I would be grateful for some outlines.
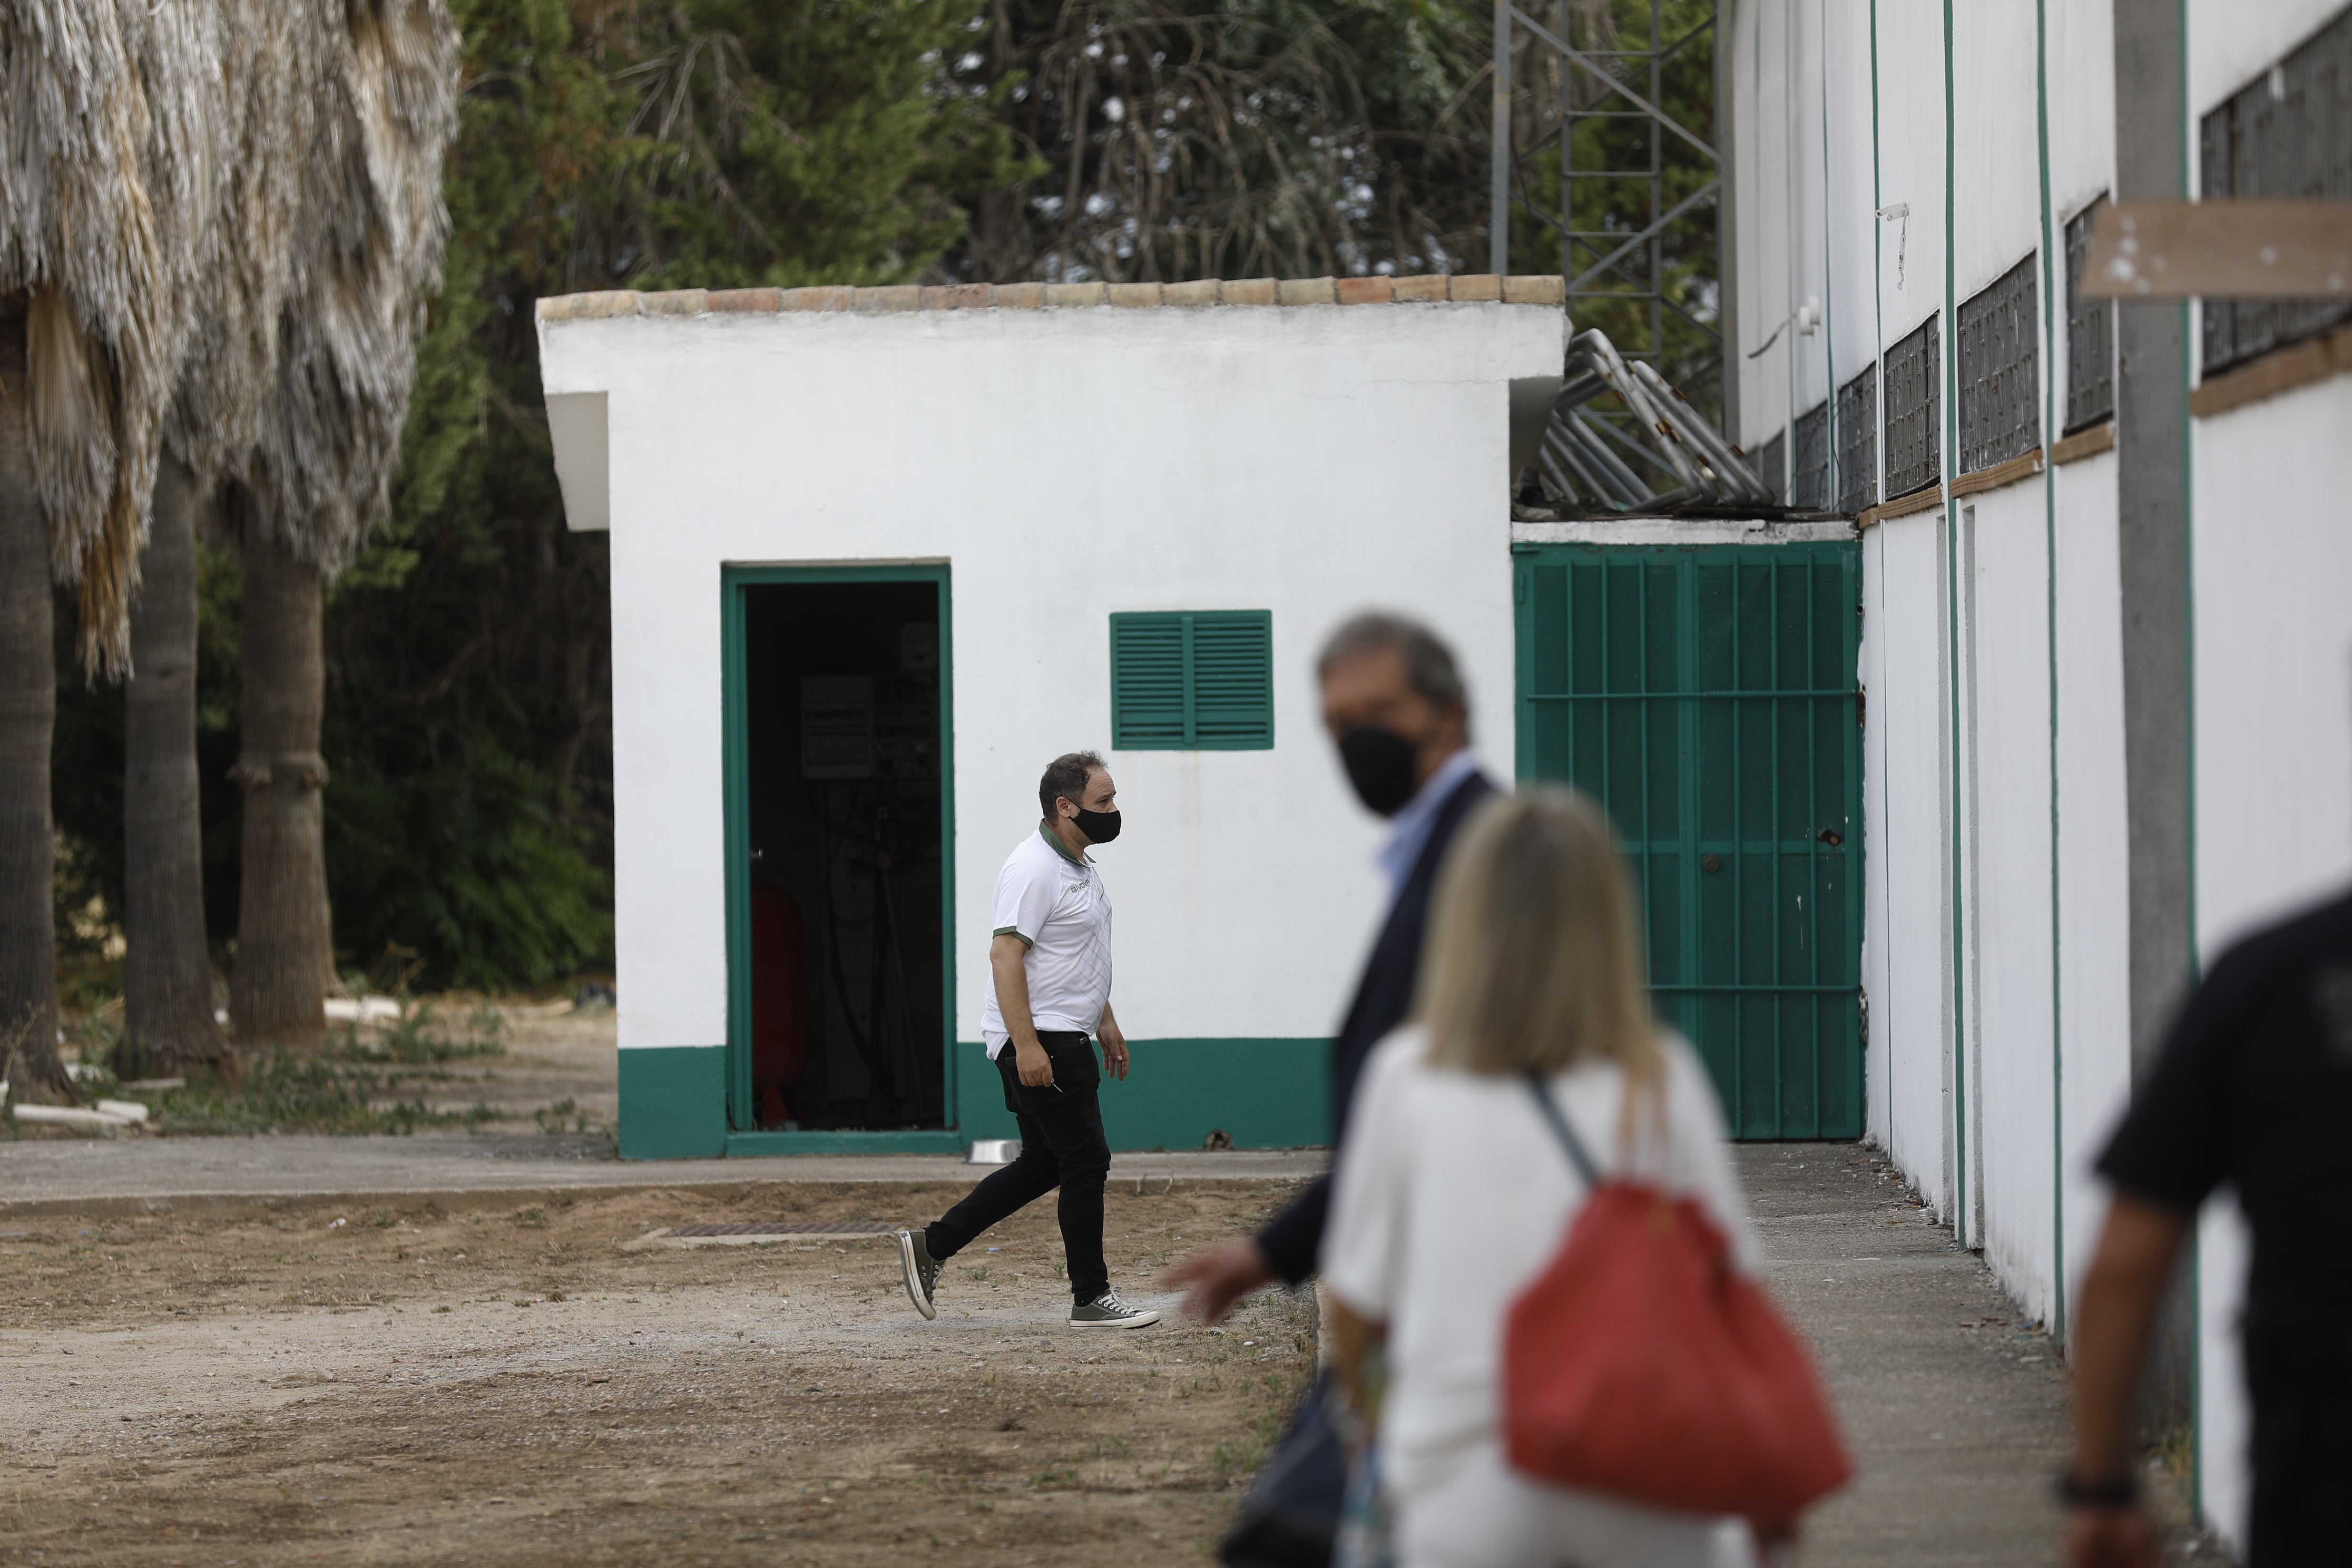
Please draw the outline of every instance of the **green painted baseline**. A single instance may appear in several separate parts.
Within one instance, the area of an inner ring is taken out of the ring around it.
[[[1315,1146],[1328,1142],[1328,1040],[1310,1037],[1213,1038],[1132,1041],[1133,1068],[1126,1082],[1105,1082],[1100,1092],[1107,1133],[1114,1152],[1202,1148],[1213,1131],[1222,1131],[1241,1149]],[[737,1157],[814,1153],[958,1152],[973,1139],[1017,1136],[1013,1117],[1003,1107],[1001,1078],[978,1042],[963,1042],[952,1050],[961,1125],[938,1130],[740,1131],[729,1127],[726,1098],[729,1050],[723,1046],[625,1049],[619,1052],[620,1155],[628,1160]]]

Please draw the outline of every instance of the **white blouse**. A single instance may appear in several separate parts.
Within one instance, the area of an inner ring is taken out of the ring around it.
[[[1499,1366],[1504,1323],[1511,1303],[1555,1258],[1586,1190],[1520,1078],[1479,1076],[1425,1065],[1426,1037],[1409,1025],[1376,1046],[1359,1084],[1319,1263],[1326,1286],[1357,1316],[1388,1323],[1388,1386],[1381,1422],[1384,1468],[1392,1487],[1408,1498],[1442,1483],[1457,1456],[1500,1435]],[[1693,1049],[1677,1036],[1661,1032],[1666,1068],[1663,1129],[1654,1096],[1643,1097],[1630,1149],[1619,1142],[1624,1075],[1613,1063],[1583,1066],[1551,1079],[1556,1103],[1605,1174],[1626,1169],[1673,1192],[1696,1195],[1730,1238],[1736,1266],[1753,1276],[1761,1258],[1733,1166],[1717,1095]]]

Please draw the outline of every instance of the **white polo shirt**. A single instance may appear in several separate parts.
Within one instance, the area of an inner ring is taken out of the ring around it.
[[[992,937],[1013,933],[1025,944],[1024,966],[1033,1023],[1040,1031],[1096,1031],[1107,1003],[1112,982],[1112,910],[1097,867],[1088,859],[1074,858],[1041,821],[1037,830],[1016,846],[1000,871],[993,897]],[[987,978],[982,1035],[992,1060],[1010,1040],[991,972]]]

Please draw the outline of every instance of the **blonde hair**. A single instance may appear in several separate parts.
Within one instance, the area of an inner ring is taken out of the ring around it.
[[[1625,872],[1612,832],[1601,812],[1584,797],[1562,789],[1538,786],[1486,805],[1465,827],[1443,868],[1432,908],[1413,1016],[1429,1035],[1429,1063],[1486,1075],[1559,1071],[1598,1059],[1615,1060],[1638,1078],[1648,1078],[1660,1058],[1642,972],[1642,951]]]

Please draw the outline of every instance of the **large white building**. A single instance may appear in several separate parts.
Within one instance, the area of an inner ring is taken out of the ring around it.
[[[2352,16],[2335,0],[2126,5],[2103,0],[1744,0],[1728,10],[1737,429],[1799,502],[1860,513],[1863,543],[1868,1128],[2027,1308],[2061,1331],[2105,1202],[2090,1167],[2194,967],[2245,931],[2344,885],[2352,867],[2352,381],[2340,308],[2210,302],[2111,304],[2082,298],[2078,271],[2096,206],[2106,199],[2352,196],[2343,95],[2352,76]],[[2234,1331],[2246,1252],[2235,1209],[2217,1202],[2198,1234],[2192,1377],[2200,1501],[2211,1523],[2242,1541],[2245,1416]]]
[[[611,530],[622,1152],[635,1156],[941,1148],[1013,1131],[978,1040],[993,882],[1008,851],[1038,826],[1037,778],[1058,752],[1101,749],[1118,784],[1127,831],[1097,854],[1117,912],[1116,1012],[1134,1044],[1134,1077],[1103,1094],[1115,1148],[1198,1147],[1216,1131],[1245,1147],[1323,1142],[1327,1046],[1386,893],[1372,862],[1380,828],[1350,798],[1318,718],[1314,650],[1339,619],[1368,605],[1410,607],[1452,640],[1465,661],[1481,752],[1500,775],[1513,765],[1512,402],[1540,421],[1562,367],[1559,279],[1426,279],[583,295],[540,303],[543,378],[571,525]]]

